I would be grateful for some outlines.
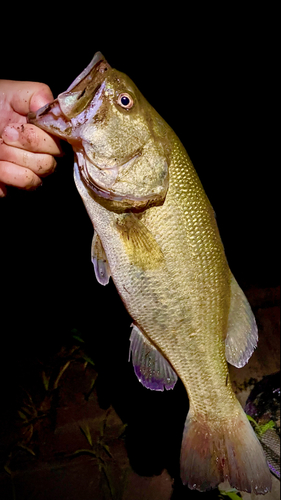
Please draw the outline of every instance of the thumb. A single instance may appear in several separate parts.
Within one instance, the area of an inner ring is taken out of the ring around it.
[[[9,103],[14,111],[26,117],[29,111],[34,112],[41,107],[53,100],[53,96],[49,87],[45,83],[22,81],[2,80],[1,88],[6,96]]]
[[[41,83],[43,84],[38,84],[36,85],[40,86],[39,89],[32,94],[29,107],[31,112],[34,112],[48,103],[54,100],[53,94],[48,86],[48,85]]]

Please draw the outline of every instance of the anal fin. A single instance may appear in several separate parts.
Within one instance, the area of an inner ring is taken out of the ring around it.
[[[108,284],[111,275],[110,270],[104,250],[100,239],[97,233],[95,232],[93,237],[91,249],[91,258],[94,268],[96,278],[98,282],[104,286]]]
[[[133,325],[130,340],[129,361],[132,354],[132,361],[135,373],[138,379],[144,387],[153,390],[160,391],[173,389],[177,381],[177,376],[170,364],[156,348],[149,341],[142,333],[136,325]]]

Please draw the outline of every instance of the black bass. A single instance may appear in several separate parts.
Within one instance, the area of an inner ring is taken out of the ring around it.
[[[227,361],[238,367],[245,365],[257,344],[257,330],[255,320],[246,298],[232,275],[227,262],[212,208],[186,151],[174,132],[149,104],[127,76],[109,66],[99,51],[89,65],[57,99],[29,117],[30,121],[48,132],[70,142],[75,153],[75,181],[95,230],[92,246],[92,259],[98,281],[105,286],[111,276],[124,303],[133,320],[133,327],[130,339],[130,353],[136,374],[143,385],[154,390],[172,389],[179,376],[188,392],[190,407],[183,433],[181,456],[181,475],[183,483],[194,489],[202,491],[215,487],[226,480],[236,489],[261,494],[270,490],[271,478],[261,446],[233,392],[229,378]]]

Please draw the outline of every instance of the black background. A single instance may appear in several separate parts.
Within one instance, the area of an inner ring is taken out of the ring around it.
[[[41,81],[49,85],[54,95],[64,91],[89,62],[97,50],[102,51],[110,65],[128,74],[149,101],[174,129],[187,149],[216,213],[219,227],[231,269],[242,287],[277,285],[278,235],[277,217],[279,173],[277,167],[275,70],[273,13],[241,10],[218,11],[201,9],[196,14],[170,6],[164,12],[157,10],[152,20],[150,10],[136,5],[134,9],[123,6],[96,5],[90,12],[85,5],[70,7],[59,13],[49,3],[45,13],[10,13],[7,17],[7,33],[2,35],[0,77],[7,79]],[[45,179],[38,191],[27,193],[10,187],[6,199],[0,200],[0,264],[1,298],[0,305],[2,365],[4,376],[4,389],[21,375],[22,362],[56,347],[76,327],[84,338],[91,339],[111,374],[110,362],[118,372],[118,365],[127,362],[128,342],[130,320],[112,283],[104,288],[97,284],[90,260],[90,251],[93,229],[73,182],[73,159],[71,147],[65,144],[65,157],[59,158],[56,173]]]

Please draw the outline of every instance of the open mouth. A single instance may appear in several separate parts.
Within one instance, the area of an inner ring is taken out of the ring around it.
[[[100,52],[97,52],[88,66],[74,81],[65,92],[63,92],[52,102],[45,105],[34,113],[29,113],[27,121],[36,125],[46,131],[56,136],[69,142],[74,139],[73,135],[75,127],[80,121],[82,116],[86,111],[94,97],[99,97],[100,91],[104,78],[104,73],[111,68]],[[94,106],[91,111],[92,115],[95,113],[96,109]]]

